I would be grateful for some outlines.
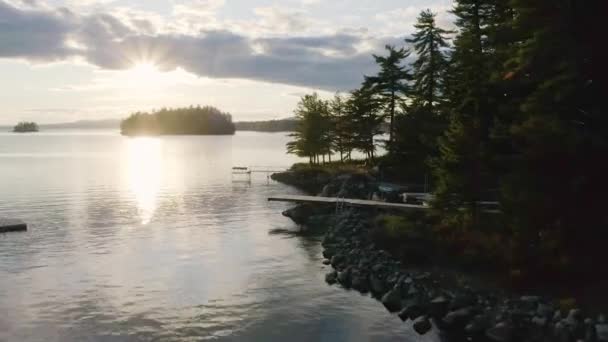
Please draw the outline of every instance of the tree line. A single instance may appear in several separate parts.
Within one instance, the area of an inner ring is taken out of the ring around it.
[[[39,131],[39,127],[37,123],[33,122],[22,121],[15,125],[12,132],[19,133],[33,132],[37,132]]]
[[[500,201],[501,240],[497,247],[517,264],[543,255],[543,267],[551,268],[569,266],[576,260],[592,265],[592,259],[604,254],[601,244],[608,238],[608,213],[603,207],[608,186],[608,118],[599,97],[602,93],[596,74],[599,61],[597,44],[603,40],[594,13],[600,12],[600,1],[532,0],[457,0],[453,7],[456,29],[451,31],[440,28],[429,9],[419,13],[413,35],[405,41],[405,47],[386,46],[386,54],[373,57],[379,68],[377,75],[365,76],[359,88],[325,102],[316,94],[303,96],[294,113],[300,122],[287,151],[309,158],[312,164],[339,154],[341,160],[348,160],[353,150],[362,151],[371,162],[378,143],[374,138],[381,123],[388,121],[390,126],[383,163],[397,169],[404,178],[432,174],[434,198],[433,206],[441,215],[440,227],[445,227],[446,235],[465,244],[471,243],[479,233],[491,236],[480,202],[492,200]]]
[[[235,131],[235,127],[230,114],[222,112],[216,108],[209,106],[202,107],[198,106],[194,107],[189,107],[170,109],[164,108],[150,113],[142,112],[137,112],[132,114],[121,122],[121,134],[129,136],[138,135],[232,135]]]

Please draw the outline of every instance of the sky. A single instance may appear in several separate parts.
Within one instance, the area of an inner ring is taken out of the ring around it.
[[[0,125],[10,125],[23,120],[45,123],[121,118],[134,111],[193,105],[211,105],[232,114],[236,120],[257,120],[290,117],[301,95],[316,91],[324,97],[356,88],[361,83],[364,74],[371,75],[377,71],[372,54],[382,54],[385,45],[406,46],[404,39],[410,35],[419,12],[427,8],[436,12],[439,25],[451,29],[451,0],[100,0],[0,0]]]

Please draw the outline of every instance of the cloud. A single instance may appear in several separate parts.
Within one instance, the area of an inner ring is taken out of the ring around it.
[[[162,70],[168,71],[180,68],[203,77],[246,79],[308,87],[326,90],[349,90],[359,85],[363,74],[371,74],[377,70],[370,53],[381,53],[385,44],[404,45],[403,40],[394,36],[370,37],[367,30],[346,30],[337,33],[300,36],[293,36],[293,32],[304,30],[309,23],[302,12],[271,7],[255,9],[263,24],[273,28],[278,32],[292,32],[292,34],[257,36],[223,29],[203,28],[199,30],[163,30],[154,19],[143,15],[128,15],[123,12],[76,14],[66,9],[28,9],[11,5],[4,1],[0,0],[0,58],[21,58],[33,61],[52,61],[61,59],[78,58],[104,69],[117,70],[131,68],[135,63],[148,62],[155,63]],[[222,0],[202,0],[176,3],[175,15],[207,17],[223,5]],[[415,15],[413,10],[407,10],[407,16]]]
[[[57,60],[69,56],[75,52],[66,43],[74,27],[68,12],[60,11],[51,12],[42,10],[18,8],[0,0],[0,57],[8,57],[25,58],[33,60]]]

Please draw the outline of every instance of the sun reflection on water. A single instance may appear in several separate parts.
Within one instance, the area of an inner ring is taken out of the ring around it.
[[[138,212],[142,224],[148,224],[152,218],[157,207],[157,197],[159,192],[162,174],[161,155],[161,140],[157,138],[140,137],[129,139],[128,145],[128,177],[130,190],[135,196],[137,202]]]

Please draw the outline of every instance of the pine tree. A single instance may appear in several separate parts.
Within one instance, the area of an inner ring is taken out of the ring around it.
[[[601,44],[601,34],[596,29],[593,13],[599,11],[599,1],[579,2],[575,1],[517,0],[512,3],[517,13],[515,26],[521,39],[512,49],[511,71],[504,78],[524,94],[516,94],[521,101],[519,116],[512,118],[510,129],[514,155],[511,159],[511,170],[503,185],[503,205],[512,228],[520,243],[522,257],[539,258],[552,267],[572,266],[573,258],[577,258],[579,271],[596,260],[605,258],[604,243],[608,237],[606,227],[608,216],[603,205],[608,187],[608,161],[608,121],[593,63],[599,63],[594,45]],[[560,259],[552,258],[556,254],[562,255]]]
[[[384,120],[384,115],[381,113],[379,104],[381,100],[377,98],[375,91],[365,84],[360,88],[352,91],[349,98],[346,103],[346,110],[349,121],[349,127],[352,133],[352,146],[365,154],[369,160],[374,159],[374,153],[376,148],[376,144],[374,140],[375,136],[381,133],[380,125]]]
[[[444,51],[449,46],[447,42],[447,35],[452,32],[437,27],[435,23],[435,14],[428,10],[421,12],[415,25],[416,31],[411,39],[406,39],[406,42],[413,44],[417,58],[413,65],[413,76],[414,84],[411,92],[414,102],[414,106],[425,107],[430,114],[437,114],[435,107],[439,104],[443,103],[444,89],[444,77],[447,65],[447,59]]]
[[[316,92],[311,95],[306,95],[301,98],[294,113],[298,120],[298,124],[295,132],[289,135],[295,139],[287,144],[287,152],[303,157],[309,157],[310,164],[315,164],[319,163],[319,156],[327,153],[331,153],[331,150],[328,137],[330,133],[330,126],[328,121],[329,115],[329,111],[327,103],[319,97]]]
[[[352,147],[352,134],[350,131],[350,122],[347,115],[345,99],[338,92],[329,103],[329,107],[330,111],[332,128],[331,136],[332,140],[332,149],[340,154],[340,160],[344,162],[345,158],[350,158]]]
[[[402,63],[410,54],[409,50],[403,49],[397,49],[392,46],[388,45],[385,47],[388,52],[388,56],[382,56],[372,55],[380,68],[379,73],[375,76],[365,76],[365,85],[366,91],[369,90],[378,95],[380,100],[379,103],[385,110],[390,120],[389,139],[389,150],[394,137],[394,123],[395,115],[399,102],[403,101],[404,97],[408,95],[409,89],[408,81],[412,79],[407,66]]]
[[[494,0],[459,0],[453,11],[457,18],[456,23],[459,29],[459,33],[455,40],[450,69],[451,79],[449,92],[450,122],[449,127],[439,142],[440,156],[434,160],[433,165],[437,181],[435,206],[445,209],[453,210],[454,215],[460,216],[460,222],[465,225],[476,224],[478,220],[477,202],[496,195],[489,192],[496,187],[496,176],[492,173],[490,160],[491,150],[491,134],[494,124],[495,108],[491,107],[493,93],[491,87],[492,66],[500,64],[497,59],[496,47],[492,40],[494,28],[504,25],[496,14],[498,7],[502,8],[504,1]],[[462,207],[470,210],[463,211]]]

